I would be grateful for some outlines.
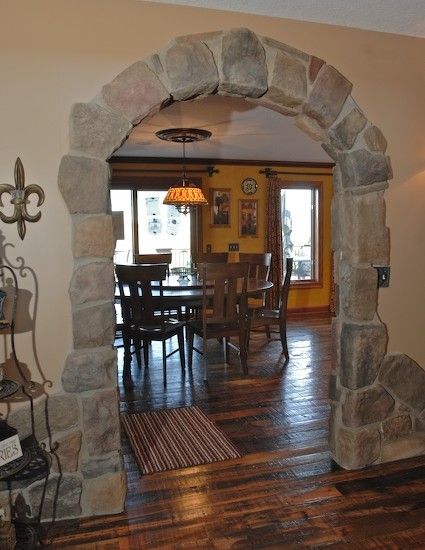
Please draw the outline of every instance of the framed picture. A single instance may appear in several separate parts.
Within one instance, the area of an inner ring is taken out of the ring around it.
[[[258,235],[258,199],[243,199],[239,201],[239,236],[242,237],[246,236],[257,237]]]
[[[231,195],[230,188],[212,188],[210,191],[210,227],[230,227],[230,199]]]

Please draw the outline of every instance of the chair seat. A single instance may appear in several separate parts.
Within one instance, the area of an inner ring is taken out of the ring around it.
[[[227,323],[207,324],[206,332],[208,338],[212,338],[226,335],[230,336],[239,334],[240,330],[240,324],[237,322],[233,323]],[[194,333],[200,335],[203,331],[202,321],[190,321],[189,324]]]
[[[165,338],[167,338],[173,333],[177,333],[184,325],[184,323],[175,319],[169,319],[158,325],[143,325],[139,326],[133,325],[132,330],[137,330],[143,339],[143,334],[152,339],[156,337],[160,339],[161,335]]]
[[[256,310],[255,314],[252,319],[252,322],[255,323],[256,321],[260,321],[265,322],[269,319],[275,320],[279,320],[279,316],[280,314],[279,310],[265,309],[260,309]]]

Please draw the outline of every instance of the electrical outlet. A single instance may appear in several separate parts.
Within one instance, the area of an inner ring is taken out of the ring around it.
[[[229,243],[228,247],[228,251],[239,251],[239,243]]]
[[[206,253],[211,253],[212,251],[212,246],[211,244],[207,244],[206,247]]]

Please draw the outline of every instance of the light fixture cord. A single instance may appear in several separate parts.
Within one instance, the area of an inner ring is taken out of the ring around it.
[[[186,186],[186,158],[185,153],[186,139],[184,136],[183,141],[183,186]]]

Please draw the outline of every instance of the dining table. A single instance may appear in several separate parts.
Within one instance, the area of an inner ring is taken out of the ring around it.
[[[166,306],[171,309],[176,308],[180,309],[183,307],[188,310],[197,305],[198,306],[202,303],[203,287],[203,282],[198,273],[194,272],[189,274],[182,275],[170,274],[162,281],[162,296]],[[262,279],[248,278],[247,283],[247,296],[254,296],[268,291],[274,286],[271,281]],[[152,287],[153,295],[159,293],[159,283],[152,282]],[[116,299],[119,299],[119,293],[116,291]]]
[[[203,282],[197,273],[191,275],[181,276],[170,274],[162,283],[163,297],[170,300],[174,304],[182,306],[189,306],[194,302],[198,302],[202,300],[203,288]],[[261,279],[249,278],[247,282],[247,294],[250,296],[270,290],[274,285],[271,281]],[[155,290],[155,282],[151,285]]]

